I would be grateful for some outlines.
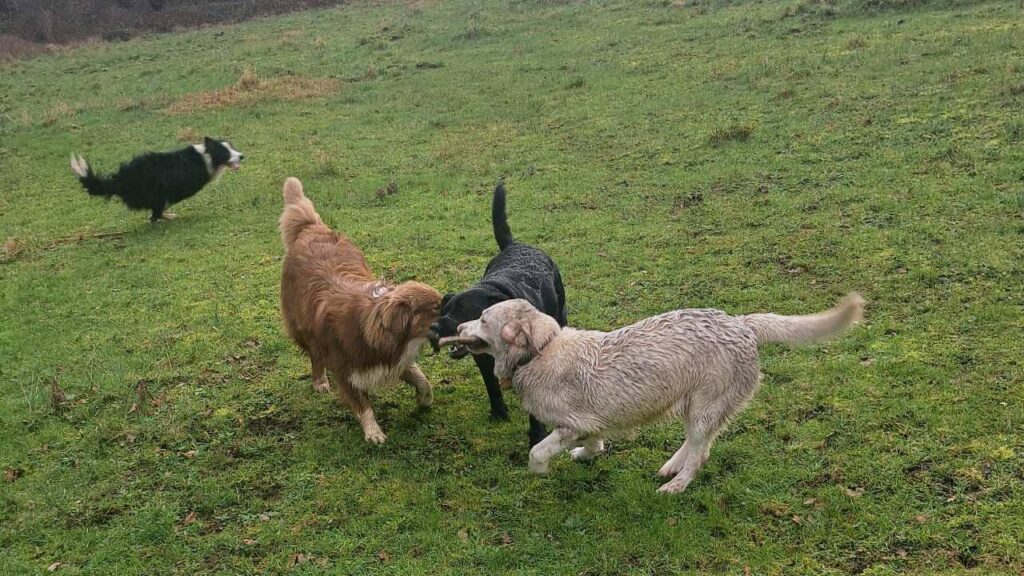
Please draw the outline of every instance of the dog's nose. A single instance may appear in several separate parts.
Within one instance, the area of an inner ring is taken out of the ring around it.
[[[245,159],[245,155],[240,153],[239,158],[240,161]]]

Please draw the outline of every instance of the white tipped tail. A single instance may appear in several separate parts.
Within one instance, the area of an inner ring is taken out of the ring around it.
[[[797,344],[817,342],[839,334],[862,319],[864,300],[858,293],[850,293],[845,297],[832,309],[812,315],[786,316],[769,313],[747,315],[737,317],[755,333],[759,344],[774,342]]]
[[[311,201],[305,197],[301,181],[293,177],[288,177],[285,182],[283,187],[284,209],[279,221],[279,227],[286,250],[306,226],[317,224],[322,224],[322,220],[317,213]]]
[[[84,178],[88,176],[89,172],[89,167],[84,158],[79,155],[72,154],[71,156],[70,163],[71,169],[80,177]]]

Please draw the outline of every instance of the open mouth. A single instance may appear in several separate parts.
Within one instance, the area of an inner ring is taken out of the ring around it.
[[[237,171],[241,168],[241,164],[238,160],[233,162],[228,162],[228,167],[233,171]]]
[[[442,338],[438,341],[438,346],[450,346],[452,347],[449,353],[450,357],[454,359],[460,359],[471,353],[480,352],[487,348],[487,343],[480,338],[468,336],[453,336]]]

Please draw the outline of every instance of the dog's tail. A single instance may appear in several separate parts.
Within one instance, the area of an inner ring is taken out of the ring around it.
[[[793,316],[785,316],[769,313],[745,315],[737,317],[754,332],[759,345],[764,343],[773,342],[796,344],[816,342],[836,335],[861,320],[865,301],[858,293],[850,293],[831,309],[817,314]]]
[[[117,193],[117,190],[108,179],[101,178],[96,175],[83,157],[79,155],[73,154],[70,160],[70,166],[73,171],[78,177],[81,184],[90,195],[109,198]]]
[[[506,192],[504,183],[500,183],[495,190],[492,202],[492,222],[495,238],[500,250],[503,250],[515,241],[507,221],[506,206]]]
[[[312,203],[304,194],[301,181],[294,177],[288,177],[285,182],[283,187],[284,209],[279,221],[279,227],[285,247],[289,247],[303,229],[310,225],[323,223]]]

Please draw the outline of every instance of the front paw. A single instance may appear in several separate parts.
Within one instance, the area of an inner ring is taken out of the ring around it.
[[[504,407],[496,408],[492,407],[490,414],[490,417],[495,420],[502,421],[509,421],[509,416],[507,410],[508,409]]]
[[[433,401],[433,396],[432,391],[428,391],[424,393],[417,392],[416,398],[417,404],[420,408],[431,408]]]
[[[330,392],[330,386],[329,382],[326,377],[321,377],[320,379],[314,380],[312,385],[314,390],[319,393],[325,393]]]
[[[385,434],[379,428],[375,430],[370,430],[364,431],[364,437],[365,441],[371,444],[379,445],[384,444],[387,438]]]
[[[573,449],[570,452],[570,456],[573,460],[580,461],[588,461],[594,458],[595,454],[590,452],[587,448],[581,446]]]
[[[530,457],[530,459],[528,467],[530,472],[540,475],[544,475],[548,474],[550,467],[548,461],[541,461]]]

